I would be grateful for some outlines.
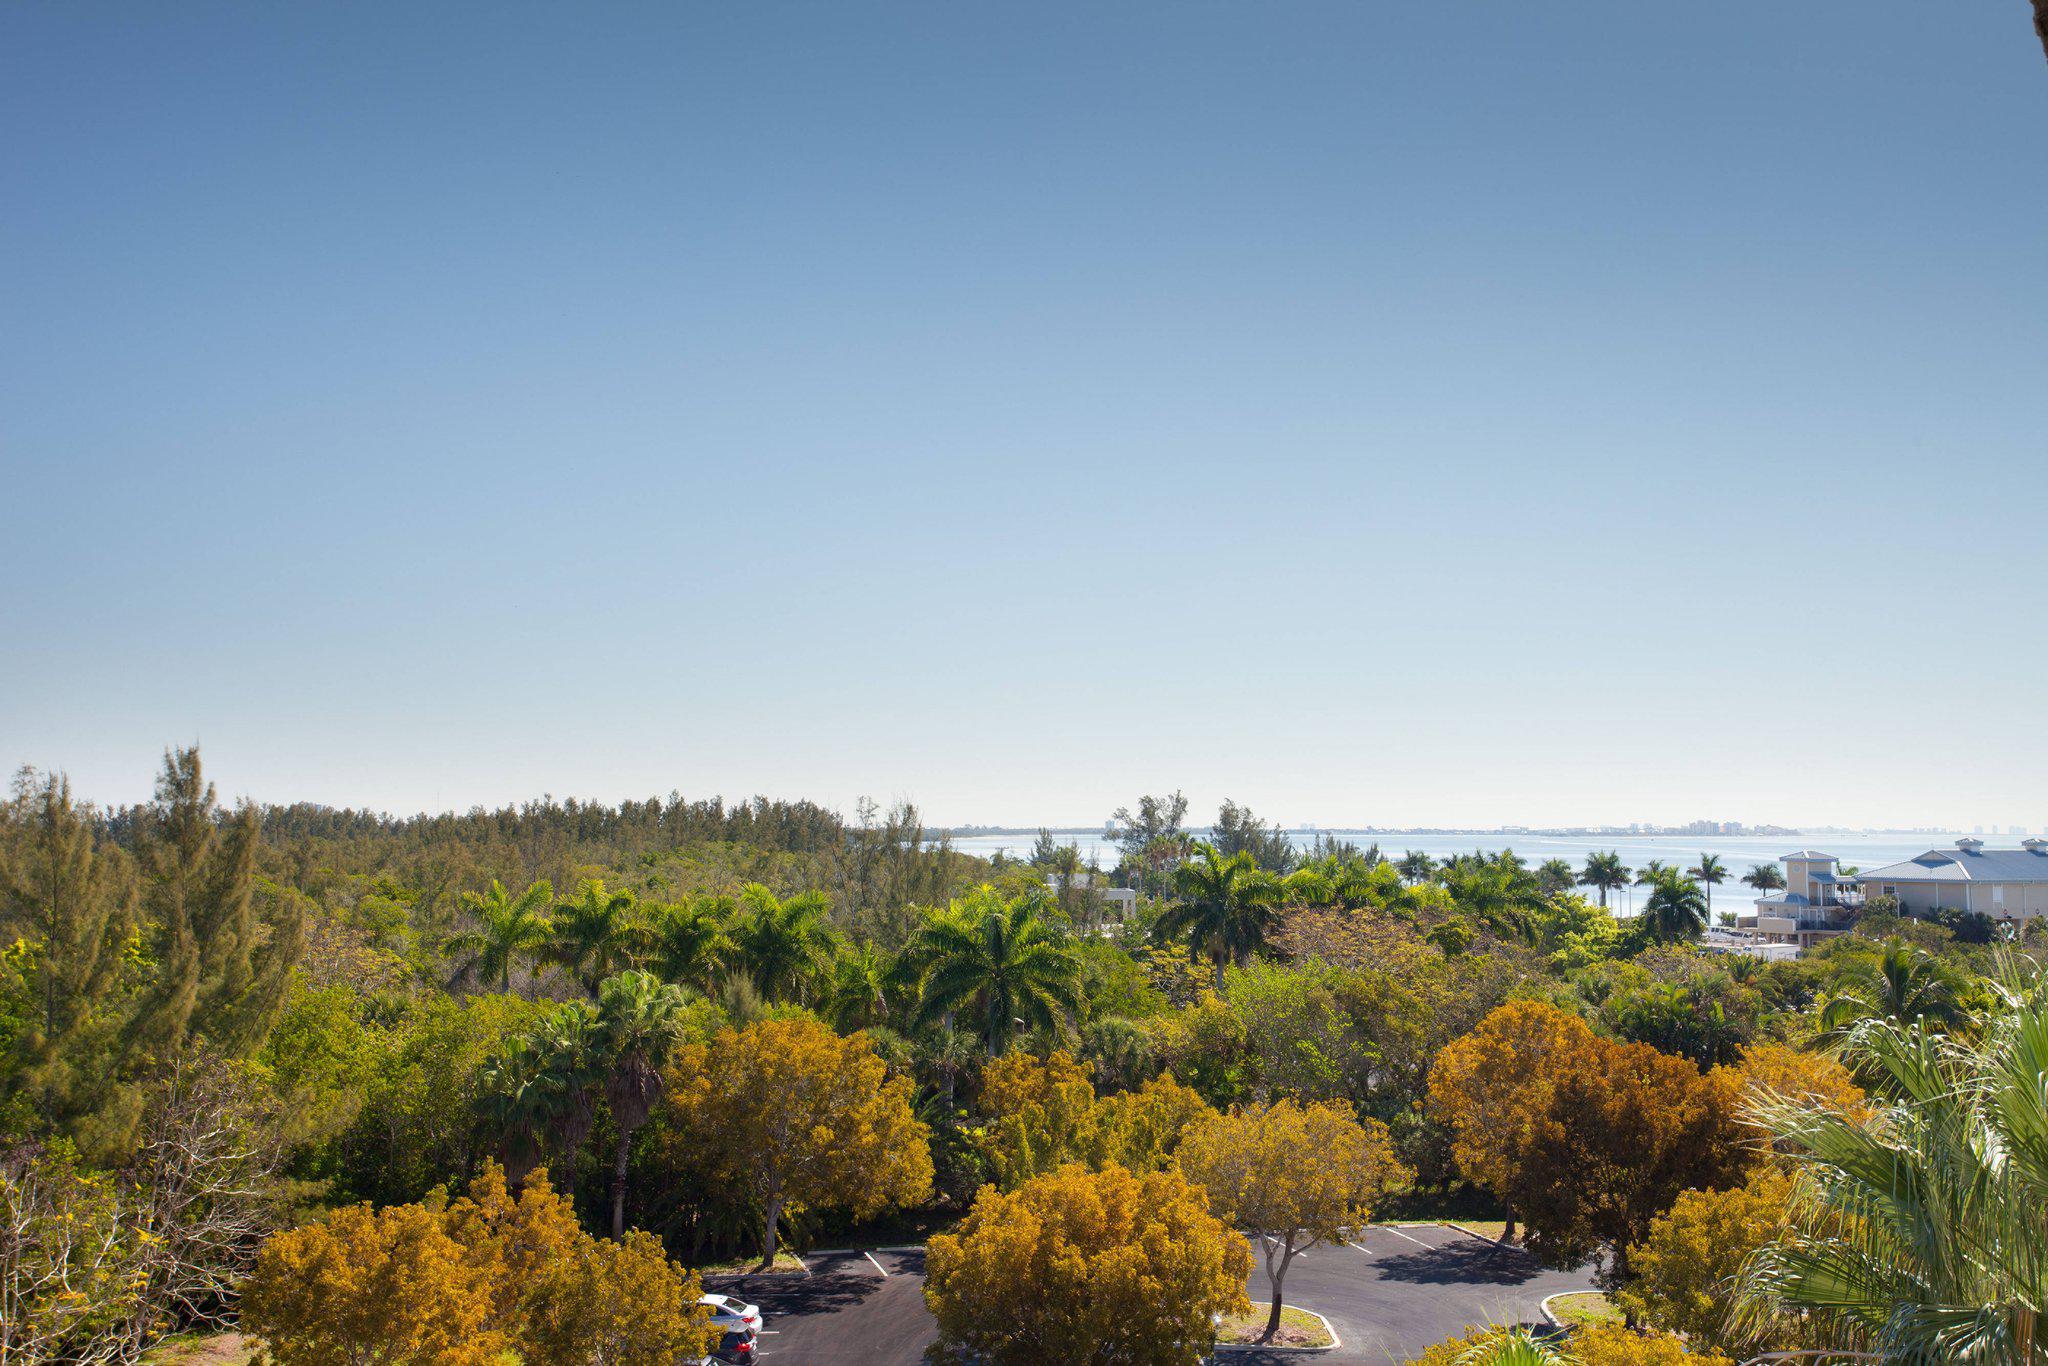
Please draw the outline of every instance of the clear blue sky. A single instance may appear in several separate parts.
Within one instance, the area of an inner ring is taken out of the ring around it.
[[[910,796],[941,821],[1093,822],[1143,791],[1183,786],[1204,812],[1227,794],[1288,821],[1454,824],[1672,819],[2048,825],[2048,71],[2020,0],[1805,0],[1150,4],[101,4],[47,2],[0,12],[0,761],[66,768],[97,799],[140,797],[163,745],[199,739],[226,793],[416,810],[560,795]]]

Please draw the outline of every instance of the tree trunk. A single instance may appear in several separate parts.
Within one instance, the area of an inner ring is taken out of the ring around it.
[[[2044,54],[2048,54],[2048,0],[2033,0],[2035,30],[2043,45]]]
[[[615,1165],[612,1198],[612,1235],[615,1241],[623,1241],[625,1214],[625,1198],[631,1131],[621,1126],[615,1156]]]
[[[764,1235],[764,1253],[760,1271],[772,1271],[778,1248],[779,1221],[782,1210],[782,1198],[779,1191],[770,1195],[767,1205]]]
[[[1225,987],[1225,977],[1227,965],[1227,958],[1223,955],[1217,955],[1214,962],[1215,974],[1215,990],[1219,996],[1223,994]]]
[[[1282,1294],[1277,1286],[1273,1289],[1268,1320],[1261,1338],[1261,1342],[1269,1343],[1276,1337],[1281,1325],[1283,1309]]]
[[[1278,1333],[1282,1319],[1284,1298],[1283,1293],[1284,1277],[1294,1254],[1291,1231],[1288,1241],[1279,1245],[1280,1258],[1277,1271],[1274,1262],[1274,1243],[1268,1240],[1265,1258],[1269,1282],[1270,1307],[1268,1320],[1260,1339],[1260,1343],[1270,1343]]]
[[[1516,1214],[1512,1205],[1507,1205],[1506,1210],[1502,1242],[1511,1242],[1515,1240],[1516,1230]]]

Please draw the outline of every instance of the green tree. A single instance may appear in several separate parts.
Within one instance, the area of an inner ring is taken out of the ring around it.
[[[1276,876],[1285,875],[1296,863],[1296,851],[1285,832],[1254,815],[1249,808],[1227,799],[1222,803],[1209,841],[1225,859],[1242,852],[1248,854],[1261,869]]]
[[[732,933],[737,964],[763,998],[773,1001],[809,1001],[829,971],[840,940],[829,919],[829,905],[821,893],[806,892],[781,901],[762,884],[750,883],[741,890],[743,913]]]
[[[545,880],[532,883],[521,894],[511,895],[499,880],[493,879],[484,893],[465,893],[463,901],[477,926],[454,937],[447,947],[459,959],[457,978],[495,984],[500,992],[510,992],[511,973],[522,960],[532,964],[545,956],[554,934],[548,912],[553,900],[553,887]]]
[[[1755,889],[1760,895],[1784,888],[1786,880],[1776,863],[1752,865],[1748,873],[1740,880]]]
[[[302,949],[305,915],[297,895],[259,890],[254,870],[260,825],[255,807],[245,804],[230,815],[219,810],[213,785],[204,779],[197,748],[168,751],[153,802],[134,811],[134,842],[143,875],[141,896],[155,972],[131,1021],[131,1037],[141,1065],[169,1062],[186,1055],[199,1037],[216,1050],[239,1056],[255,1049],[281,1009],[289,973]]]
[[[581,883],[576,899],[559,903],[552,919],[552,946],[549,955],[595,998],[600,981],[633,965],[648,946],[647,928],[631,891],[608,889],[602,879],[586,879]]]
[[[1538,886],[1545,896],[1552,896],[1571,891],[1577,884],[1577,877],[1568,861],[1562,858],[1553,858],[1540,865],[1535,874]]]
[[[1708,902],[1698,883],[1672,869],[1659,867],[1652,880],[1651,891],[1642,913],[1645,926],[1656,939],[1666,941],[1698,939],[1709,922]]]
[[[0,944],[15,936],[26,937],[26,951],[18,955],[31,1004],[8,1057],[0,1058],[0,1087],[16,1091],[34,1107],[44,1127],[63,1130],[109,1105],[115,1033],[122,1019],[123,952],[136,918],[136,889],[129,861],[116,849],[99,849],[85,815],[74,803],[67,778],[24,770],[16,780],[13,801],[0,810]]]
[[[647,972],[629,969],[600,983],[596,1020],[604,1074],[603,1086],[616,1134],[612,1198],[612,1237],[624,1238],[626,1185],[632,1136],[643,1125],[664,1088],[664,1067],[685,1036],[688,1000],[680,987],[663,983]]]
[[[936,1022],[964,1009],[979,1018],[983,1038],[991,1058],[1006,1050],[1018,1027],[1055,1031],[1081,1005],[1080,964],[1075,953],[1039,915],[1030,897],[1007,901],[986,886],[925,923],[909,957],[919,981],[921,1018]]]
[[[1853,1027],[1842,1047],[1843,1059],[1893,1101],[1874,1125],[1799,1097],[1767,1101],[1758,1112],[1798,1174],[1785,1234],[1762,1247],[1745,1268],[1738,1298],[1753,1321],[1799,1316],[1807,1344],[1899,1362],[2028,1363],[2043,1360],[2042,1273],[2048,1266],[2048,1139],[2048,986],[2039,977],[2007,980],[1979,1041],[1969,1043],[1921,1024],[1874,1016]]]
[[[1395,866],[1402,879],[1411,884],[1421,883],[1430,879],[1436,868],[1435,860],[1425,852],[1412,850],[1404,853]]]
[[[724,898],[702,897],[656,906],[651,914],[649,963],[663,979],[708,994],[724,979],[735,951],[728,929],[732,908]]]
[[[1705,888],[1707,901],[1707,919],[1711,920],[1712,888],[1725,882],[1728,874],[1725,865],[1718,857],[1703,852],[1697,865],[1687,870],[1686,875]]]
[[[1598,891],[1600,907],[1608,907],[1610,893],[1628,886],[1633,872],[1622,860],[1618,851],[1589,853],[1578,879],[1582,885],[1594,887]]]
[[[1858,960],[1843,972],[1822,1007],[1820,1022],[1824,1031],[1838,1038],[1845,1037],[1858,1023],[1880,1019],[1898,1024],[1923,1024],[1933,1032],[1953,1032],[1966,1028],[1972,1019],[1968,985],[1961,972],[1929,952],[1892,938],[1875,957]]]
[[[1186,940],[1192,958],[1207,955],[1214,967],[1216,988],[1222,990],[1225,970],[1261,949],[1279,916],[1281,885],[1244,852],[1224,857],[1213,845],[1197,844],[1195,859],[1175,870],[1175,898],[1153,923],[1153,935],[1159,943]]]

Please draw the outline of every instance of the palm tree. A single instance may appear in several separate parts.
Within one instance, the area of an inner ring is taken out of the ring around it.
[[[1726,881],[1727,869],[1718,857],[1702,852],[1697,866],[1687,870],[1686,875],[1704,886],[1706,890],[1708,920],[1711,921],[1711,900],[1713,887]]]
[[[1760,894],[1766,894],[1771,891],[1781,889],[1786,885],[1784,876],[1776,863],[1752,865],[1749,872],[1742,877],[1741,881],[1752,887]]]
[[[1412,884],[1426,881],[1435,872],[1436,863],[1426,852],[1409,850],[1394,865],[1403,880]]]
[[[1821,1010],[1822,1031],[1842,1039],[1865,1021],[1884,1021],[1899,1025],[1919,1025],[1931,1033],[1951,1033],[1966,1029],[1972,1018],[1966,983],[1952,967],[1924,950],[1895,939],[1887,941],[1878,957],[1851,967]]]
[[[1519,1326],[1489,1335],[1457,1357],[1457,1366],[1577,1366],[1578,1357],[1529,1328]]]
[[[483,1075],[484,1111],[487,1121],[495,1125],[507,1163],[508,1179],[515,1170],[522,1181],[550,1146],[562,1157],[560,1186],[573,1199],[577,1181],[578,1157],[594,1120],[594,1090],[604,1076],[596,1011],[587,1001],[565,1002],[541,1018],[527,1035],[510,1040],[502,1053],[486,1064]]]
[[[463,904],[478,921],[476,928],[453,937],[448,947],[462,959],[456,973],[457,980],[497,982],[499,992],[509,992],[512,970],[522,959],[532,963],[545,956],[553,928],[547,912],[554,895],[550,882],[537,880],[518,896],[510,895],[500,881],[493,879],[485,893],[464,893]]]
[[[844,949],[833,964],[829,992],[822,1012],[835,1029],[846,1034],[879,1025],[889,1017],[889,990],[895,979],[894,965],[871,945],[864,944]]]
[[[1708,922],[1707,902],[1699,884],[1672,869],[1659,867],[1642,915],[1655,936],[1663,940],[1696,939],[1704,930]]]
[[[594,997],[602,980],[634,964],[636,957],[646,946],[648,936],[632,892],[608,890],[602,880],[590,879],[581,883],[577,899],[559,904],[553,917],[551,955]]]
[[[1605,908],[1609,905],[1609,893],[1629,885],[1632,870],[1622,861],[1618,851],[1589,854],[1577,880],[1582,884],[1594,887],[1598,890],[1600,907]]]
[[[1004,1052],[1018,1028],[1056,1030],[1081,1003],[1080,961],[1070,947],[1039,915],[1030,897],[1004,902],[992,888],[985,887],[925,922],[907,959],[916,966],[920,988],[920,1019],[945,1024],[955,1010],[972,1009],[980,1014],[988,1057]]]
[[[1670,871],[1669,866],[1661,860],[1651,859],[1635,876],[1634,881],[1635,885],[1647,885],[1656,883],[1661,877]]]
[[[710,994],[724,977],[735,948],[726,929],[733,912],[730,901],[725,898],[701,897],[651,908],[649,962],[663,979]]]
[[[1541,864],[1535,874],[1539,886],[1545,895],[1555,895],[1569,891],[1576,885],[1577,878],[1568,861],[1562,858],[1553,858]]]
[[[632,1135],[643,1125],[664,1088],[663,1070],[673,1050],[683,1038],[688,999],[681,987],[663,983],[645,971],[629,970],[606,979],[600,986],[596,1023],[604,1073],[604,1089],[617,1135],[612,1196],[612,1237],[623,1240],[627,1173]]]
[[[1161,944],[1184,938],[1194,959],[1206,954],[1214,964],[1217,991],[1223,990],[1225,968],[1240,963],[1264,946],[1268,932],[1277,919],[1281,901],[1281,884],[1261,869],[1247,851],[1224,857],[1211,844],[1196,844],[1196,858],[1174,870],[1177,898],[1160,913],[1153,926],[1153,935]]]
[[[2048,1095],[2048,993],[2040,977],[2021,982],[2009,970],[1981,1042],[1967,1043],[1914,1023],[1874,1018],[1854,1026],[1843,1045],[1842,1057],[1893,1101],[1873,1124],[1815,1107],[1808,1098],[1773,1098],[1756,1110],[1799,1171],[1786,1232],[1754,1253],[1736,1282],[1742,1321],[1753,1329],[1796,1316],[1804,1339],[1820,1347],[1901,1363],[2037,1364],[2048,1357],[2043,1288],[2048,1282]]]
[[[821,892],[805,892],[781,901],[764,885],[753,883],[743,887],[740,898],[745,910],[732,932],[737,965],[765,1000],[805,1002],[833,962],[840,938],[829,921],[829,904]]]
[[[1443,884],[1460,910],[1496,934],[1527,941],[1533,937],[1534,914],[1542,908],[1542,895],[1535,880],[1528,873],[1493,862],[1459,862],[1447,865],[1442,873]]]

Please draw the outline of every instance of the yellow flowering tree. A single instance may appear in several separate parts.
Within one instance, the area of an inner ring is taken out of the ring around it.
[[[1251,1261],[1245,1241],[1210,1213],[1203,1192],[1172,1170],[1140,1175],[1113,1166],[1096,1173],[1074,1163],[1025,1182],[1013,1193],[985,1187],[956,1233],[934,1236],[928,1250],[925,1298],[938,1322],[941,1349],[997,1366],[1038,1366],[1050,1362],[1135,1366],[1196,1366],[1212,1349],[1214,1316],[1247,1310],[1244,1288]]]
[[[1789,1333],[1758,1342],[1752,1333],[1735,1333],[1727,1312],[1732,1299],[1732,1282],[1750,1253],[1774,1239],[1784,1229],[1793,1178],[1775,1163],[1755,1169],[1742,1186],[1716,1191],[1688,1191],[1679,1195],[1668,1213],[1652,1222],[1647,1238],[1630,1249],[1629,1262],[1636,1278],[1615,1297],[1631,1315],[1707,1347],[1745,1350],[1785,1349],[1796,1345]]]
[[[322,1222],[273,1236],[264,1244],[242,1296],[242,1326],[259,1339],[264,1357],[283,1366],[352,1366],[365,1361],[404,1361],[429,1366],[482,1366],[513,1357],[536,1366],[661,1366],[711,1349],[719,1335],[699,1303],[698,1278],[667,1261],[658,1238],[636,1231],[621,1242],[602,1242],[582,1232],[566,1200],[549,1188],[545,1170],[534,1173],[515,1200],[494,1163],[476,1180],[467,1198],[374,1208],[364,1204],[337,1210]]]
[[[1360,1122],[1343,1103],[1298,1104],[1285,1100],[1209,1120],[1186,1135],[1177,1157],[1180,1170],[1206,1191],[1212,1211],[1232,1226],[1259,1237],[1270,1288],[1270,1313],[1261,1341],[1270,1341],[1281,1325],[1285,1274],[1296,1256],[1320,1243],[1339,1240],[1347,1228],[1369,1221],[1371,1203],[1400,1171],[1386,1126],[1373,1118]]]
[[[928,1128],[914,1117],[910,1079],[892,1076],[863,1034],[843,1037],[813,1018],[768,1019],[739,1030],[725,1029],[713,1041],[697,1084],[680,1100],[691,1132],[700,1137],[719,1174],[756,1198],[763,1212],[763,1267],[773,1265],[783,1213],[832,1206],[865,1218],[890,1207],[914,1205],[929,1194],[933,1175]]]

